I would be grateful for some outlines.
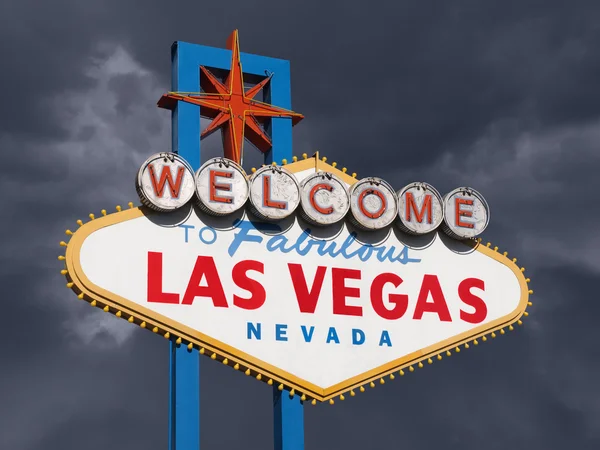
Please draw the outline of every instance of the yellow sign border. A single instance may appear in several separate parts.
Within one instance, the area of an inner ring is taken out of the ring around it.
[[[431,365],[434,357],[441,360],[444,353],[449,357],[453,352],[460,352],[460,347],[469,348],[469,344],[478,345],[478,340],[487,341],[487,334],[494,338],[498,329],[503,335],[505,326],[512,330],[515,322],[522,325],[521,317],[528,314],[525,309],[530,305],[529,295],[533,293],[528,287],[529,280],[523,274],[524,268],[519,268],[514,260],[508,259],[506,252],[502,254],[489,244],[482,246],[480,240],[465,244],[509,267],[520,282],[521,297],[518,307],[508,315],[474,329],[415,352],[325,389],[319,387],[228,345],[94,285],[84,274],[79,261],[80,250],[86,238],[99,229],[119,223],[156,213],[144,207],[135,207],[130,203],[130,209],[116,212],[97,219],[90,215],[91,221],[84,224],[78,220],[80,227],[75,233],[67,232],[72,235],[69,243],[61,242],[67,248],[66,255],[58,258],[65,261],[66,267],[62,272],[67,278],[67,286],[75,291],[80,299],[124,319],[174,340],[180,345],[187,345],[190,350],[197,348],[201,353],[265,382],[271,385],[276,383],[280,390],[289,389],[291,395],[300,395],[303,402],[311,398],[314,405],[318,401],[328,401],[332,404],[335,398],[345,399],[344,394],[349,391],[351,396],[355,395],[354,389],[359,388],[362,393],[366,386],[374,387],[376,382],[385,383],[385,377],[395,378],[394,372],[404,376],[404,368],[414,372],[413,364],[422,369],[424,360]],[[351,176],[320,159],[317,154],[312,158],[307,158],[285,166],[293,173],[313,168],[317,171],[330,171],[351,185],[356,182],[355,174]]]

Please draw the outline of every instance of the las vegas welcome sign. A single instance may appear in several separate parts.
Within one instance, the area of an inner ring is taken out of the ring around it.
[[[477,238],[489,223],[489,207],[481,194],[470,188],[458,188],[443,196],[428,183],[411,183],[397,191],[381,178],[357,179],[316,156],[281,165],[264,166],[248,176],[237,163],[223,158],[210,159],[195,174],[187,162],[174,153],[160,153],[149,158],[140,169],[135,182],[142,204],[93,219],[69,234],[63,274],[80,299],[207,356],[308,401],[331,401],[419,368],[502,333],[525,315],[530,291],[521,269],[506,256]]]

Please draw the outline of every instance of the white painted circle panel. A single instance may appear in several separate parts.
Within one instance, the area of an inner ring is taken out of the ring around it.
[[[164,152],[153,155],[144,162],[138,172],[136,179],[136,190],[142,204],[152,209],[163,212],[173,211],[185,205],[194,195],[195,189],[194,172],[188,162],[176,154]]]
[[[247,200],[249,195],[249,187],[246,174],[242,167],[230,160],[223,158],[213,158],[203,164],[196,174],[196,191],[198,203],[200,208],[209,214],[218,216],[230,214],[242,208]]]

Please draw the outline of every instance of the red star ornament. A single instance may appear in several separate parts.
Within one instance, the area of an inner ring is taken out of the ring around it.
[[[245,92],[242,67],[240,57],[238,31],[234,30],[227,41],[227,48],[232,51],[232,57],[230,70],[224,84],[204,66],[200,66],[201,74],[201,87],[204,92],[191,94],[187,93],[169,92],[161,97],[158,103],[159,107],[173,110],[179,100],[200,106],[201,116],[212,119],[208,127],[200,134],[202,140],[220,128],[222,131],[224,153],[225,157],[241,164],[244,139],[247,139],[263,153],[269,151],[272,147],[271,139],[261,126],[258,119],[264,120],[268,118],[279,117],[287,117],[292,119],[292,125],[299,123],[305,116],[289,110],[258,101],[253,99],[270,80],[271,75]]]

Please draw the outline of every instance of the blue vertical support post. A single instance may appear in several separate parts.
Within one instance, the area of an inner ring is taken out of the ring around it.
[[[303,403],[298,395],[290,398],[289,391],[285,390],[280,391],[277,386],[273,386],[273,402],[274,450],[304,450],[304,414]],[[279,164],[284,159],[291,163],[292,157],[292,120],[288,118],[273,118],[267,129],[271,135],[273,146],[272,150],[265,155],[265,164],[270,164],[274,161]],[[288,61],[282,61],[278,72],[274,72],[272,81],[266,92],[265,101],[269,103],[291,110],[291,95],[290,70]]]
[[[283,159],[292,162],[293,151],[292,132],[292,118],[272,118],[266,129],[270,134],[273,145],[272,150],[265,155],[265,164],[270,165],[273,161],[280,164]],[[291,110],[291,97],[290,66],[288,61],[282,60],[278,60],[279,63],[276,71],[272,72],[272,79],[265,89],[265,101],[274,105]]]
[[[181,348],[171,341],[171,375],[170,450],[199,450],[199,355],[195,349],[190,354],[185,347]],[[172,49],[172,91],[200,92],[200,66],[228,70],[231,63],[232,51],[183,42],[176,42]],[[304,450],[303,404],[297,395],[290,399],[289,391],[275,389],[273,393],[274,409],[274,432],[275,450]],[[260,76],[273,75],[266,93],[265,100],[274,105],[291,110],[290,61],[249,54],[240,53],[244,73]],[[172,115],[172,148],[189,162],[196,171],[201,165],[200,125],[200,110],[198,106],[179,101]],[[292,120],[288,118],[273,118],[268,127],[274,147],[265,156],[265,164],[280,163],[283,159],[292,160]]]
[[[185,345],[177,345],[173,339],[170,342],[170,393],[169,416],[169,450],[199,450],[200,446],[200,368],[199,354],[196,349],[188,350]],[[195,171],[200,167],[200,108],[180,102],[172,112],[172,149],[189,162]],[[188,91],[195,92],[199,91],[199,74],[181,67],[178,50],[178,43],[174,43],[172,47],[172,91]]]
[[[298,395],[291,397],[288,390],[279,391],[277,387],[273,386],[274,425],[274,450],[304,450],[304,416],[303,403]]]

